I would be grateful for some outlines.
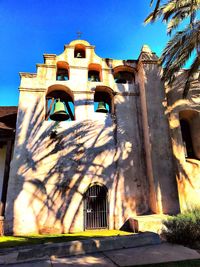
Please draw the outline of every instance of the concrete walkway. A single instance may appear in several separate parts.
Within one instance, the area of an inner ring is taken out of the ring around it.
[[[44,244],[20,247],[0,249],[0,267],[6,266],[25,267],[50,267],[79,266],[103,266],[107,267],[120,266],[134,266],[146,264],[152,264],[166,262],[178,261],[194,259],[200,259],[200,254],[194,250],[182,246],[169,244],[170,243],[161,243],[160,235],[150,232],[142,233],[124,236],[119,236],[99,238],[92,238],[85,240],[80,240],[62,243],[48,243]]]
[[[121,249],[116,250],[97,253],[82,255],[72,256],[65,258],[56,258],[52,256],[48,259],[23,263],[17,263],[4,265],[0,265],[1,266],[9,267],[13,266],[18,267],[66,267],[72,266],[76,267],[85,266],[105,267],[128,266],[136,266],[146,264],[153,264],[174,261],[178,261],[196,259],[200,259],[200,254],[194,250],[178,245],[174,245],[167,243],[160,244],[133,248]]]
[[[57,243],[48,243],[37,245],[26,246],[22,247],[8,248],[0,249],[0,264],[22,263],[28,261],[49,259],[53,256],[57,258],[68,257],[78,255],[83,255],[91,253],[97,253],[128,248],[139,247],[151,245],[160,244],[161,242],[159,235],[151,232],[144,232],[146,233],[141,233],[124,236],[118,236],[98,238],[91,238],[82,240],[78,240],[69,242]]]

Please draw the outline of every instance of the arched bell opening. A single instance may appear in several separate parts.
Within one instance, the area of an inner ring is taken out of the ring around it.
[[[135,76],[134,72],[135,72],[134,68],[133,68],[129,66],[119,66],[115,68],[114,67],[113,73],[114,79],[116,83],[121,84],[130,84],[135,82]]]
[[[108,192],[107,188],[103,185],[97,184],[92,184],[87,190],[84,196],[84,228],[85,230],[94,229],[103,229],[108,228],[108,209],[107,192]]]
[[[91,63],[88,67],[88,81],[93,82],[101,82],[102,80],[102,70],[100,65],[98,64]]]
[[[86,58],[86,51],[85,46],[81,44],[77,44],[76,46],[75,44],[74,53],[74,58]]]
[[[94,100],[94,110],[95,112],[104,113],[114,113],[113,106],[113,98],[112,89],[106,87],[100,86],[95,89]]]
[[[68,81],[69,79],[69,66],[67,62],[59,61],[61,62],[57,62],[57,67],[56,80],[59,81]]]
[[[75,120],[74,98],[72,93],[71,90],[63,86],[53,87],[50,87],[47,93],[46,98],[46,120],[63,121],[70,121]]]
[[[184,110],[179,113],[180,123],[180,127],[182,138],[182,144],[184,149],[185,157],[187,158],[200,159],[200,113],[196,111],[192,110]]]

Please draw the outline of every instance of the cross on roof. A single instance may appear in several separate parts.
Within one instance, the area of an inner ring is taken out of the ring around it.
[[[77,34],[77,39],[80,39],[82,34],[82,32],[78,31]]]

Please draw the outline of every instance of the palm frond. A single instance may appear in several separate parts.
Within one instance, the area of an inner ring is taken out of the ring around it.
[[[162,0],[157,0],[156,5],[152,13],[149,14],[145,20],[144,19],[145,24],[152,22],[154,22],[156,18],[160,17],[161,13],[159,16],[159,9],[161,1]],[[151,0],[150,5],[151,7],[155,1],[156,0]]]
[[[199,34],[200,30],[200,23],[198,22],[192,30],[188,24],[187,28],[183,31],[180,31],[175,34],[170,40],[167,44],[161,56],[161,63],[164,67],[163,74],[162,78],[169,83],[172,83],[173,81],[174,74],[182,68],[188,60],[193,52],[196,51],[197,47],[197,38]]]
[[[160,18],[164,21],[170,24],[169,26],[168,24],[168,33],[171,34],[172,30],[176,29],[181,22],[186,18],[189,17],[192,23],[193,21],[194,23],[196,16],[196,12],[200,7],[200,0],[168,0],[168,1],[161,5],[161,2],[159,2],[159,6],[153,10],[153,12],[149,14],[145,20],[145,23],[155,22],[156,19]]]
[[[174,30],[179,26],[183,19],[182,18],[181,16],[180,18],[176,16],[177,17],[172,18],[168,24],[167,27],[167,34],[170,35],[171,35],[173,30]]]
[[[161,56],[160,61],[164,68],[162,77],[166,82],[171,83],[174,81],[174,74],[184,67],[184,66],[194,52],[196,52],[196,56],[190,69],[187,73],[186,83],[184,90],[184,98],[187,94],[190,86],[190,82],[191,78],[195,71],[199,70],[200,62],[200,37],[199,39],[200,31],[200,22],[197,18],[197,13],[200,9],[200,0],[165,0],[161,1],[157,0],[151,0],[149,5],[153,5],[156,1],[156,4],[154,10],[148,16],[145,20],[145,23],[155,22],[155,20],[160,18],[163,21],[167,23],[167,34],[171,35],[174,31],[175,33],[169,41],[166,46]],[[177,31],[178,27],[182,25],[183,21],[187,21],[187,25],[185,29]],[[189,23],[187,20],[184,19],[189,19]]]
[[[161,0],[157,0],[157,1],[153,14],[152,21],[154,21],[156,19],[156,15],[157,11],[159,8]]]
[[[188,94],[190,87],[191,82],[195,73],[199,70],[200,64],[200,55],[197,55],[194,60],[187,74],[187,78],[185,86],[183,92],[183,98],[186,98]]]
[[[153,4],[154,0],[151,0],[150,5],[151,7]]]

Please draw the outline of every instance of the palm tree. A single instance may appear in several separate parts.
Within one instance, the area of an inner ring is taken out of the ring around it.
[[[200,0],[171,0],[165,1],[161,4],[161,0],[151,0],[151,5],[156,2],[155,8],[151,14],[146,18],[145,23],[154,22],[158,18],[162,18],[162,22],[163,21],[167,23],[167,32],[171,37],[164,50],[161,56],[160,61],[164,68],[162,77],[164,81],[168,82],[169,84],[173,83],[174,79],[174,74],[180,70],[187,62],[190,58],[192,54],[194,54],[194,58],[189,70],[186,73],[186,80],[185,87],[183,93],[183,97],[187,96],[190,86],[190,82],[195,72],[198,71],[200,64],[200,22],[197,18],[197,12],[200,7]],[[187,22],[186,19],[189,19],[189,21],[184,29],[177,30],[178,27],[183,27],[183,22]]]

